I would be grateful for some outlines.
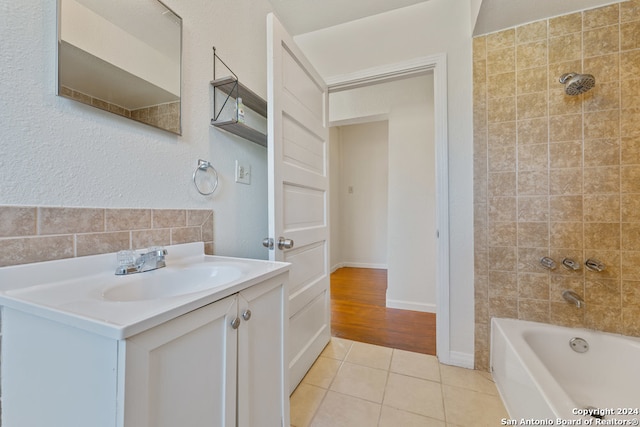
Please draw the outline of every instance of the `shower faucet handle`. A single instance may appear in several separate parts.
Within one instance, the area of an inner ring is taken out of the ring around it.
[[[540,264],[544,267],[550,270],[554,270],[557,266],[556,262],[551,258],[549,257],[544,257],[540,259]]]
[[[605,271],[606,267],[600,260],[590,258],[585,261],[585,265],[588,270],[596,272],[600,272]]]

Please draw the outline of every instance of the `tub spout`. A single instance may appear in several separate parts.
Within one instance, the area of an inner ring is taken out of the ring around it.
[[[573,291],[569,290],[565,290],[564,292],[563,290],[562,296],[565,300],[576,305],[577,308],[581,308],[585,305],[584,301],[578,294]]]

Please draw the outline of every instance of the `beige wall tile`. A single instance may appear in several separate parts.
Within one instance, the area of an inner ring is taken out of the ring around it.
[[[39,234],[68,234],[77,233],[100,232],[105,231],[104,209],[67,208],[45,207],[40,207],[38,210],[38,222]]]
[[[605,305],[599,305],[589,304],[585,306],[585,316],[584,321],[587,328],[597,328],[600,330],[613,333],[620,333],[622,330],[622,323],[621,308],[610,303]]]
[[[548,45],[548,61],[550,64],[580,59],[582,55],[582,33],[574,33],[556,37],[550,38]]]
[[[94,233],[84,234],[80,234],[76,236],[76,256],[83,256],[107,253],[116,252],[121,250],[130,249],[130,233],[128,231],[124,232]]]
[[[152,222],[153,228],[183,227],[186,226],[186,210],[178,210],[170,209],[162,210],[154,209],[152,212]]]
[[[640,308],[622,308],[622,333],[626,335],[633,336],[640,336]]]
[[[512,28],[487,35],[486,38],[487,50],[493,50],[500,49],[513,46],[515,43],[515,29]]]
[[[515,69],[515,48],[511,47],[497,50],[492,50],[487,52],[487,75],[499,74],[514,71]]]
[[[546,196],[522,196],[518,198],[518,221],[523,222],[540,221],[545,222],[548,220],[549,206],[549,198]]]
[[[521,70],[518,71],[517,80],[517,94],[523,94],[541,92],[546,92],[548,87],[548,77],[547,66],[539,67]]]
[[[547,103],[547,92],[539,92],[537,93],[525,94],[517,96],[517,119],[522,120],[548,116]]]
[[[482,36],[473,38],[472,51],[473,49],[473,61],[483,60],[487,59],[486,58],[487,49],[486,40],[486,36]]]
[[[584,11],[583,16],[583,29],[586,30],[616,24],[619,22],[619,8],[618,4],[613,4],[611,5]]]
[[[621,223],[621,249],[624,251],[640,251],[640,223]]]
[[[582,167],[582,159],[583,155],[582,148],[582,141],[565,141],[567,142],[553,143],[549,143],[549,164],[550,168],[571,168]]]
[[[596,278],[601,279],[614,278],[619,279],[621,276],[621,251],[617,250],[609,250],[598,248],[593,248],[595,249],[585,247],[584,254],[584,260],[589,259],[594,259],[598,260],[604,264],[606,268],[604,271],[596,272],[591,271],[585,268],[585,278]]]
[[[549,300],[549,275],[540,273],[518,273],[518,297],[520,298],[542,300]]]
[[[625,80],[620,82],[621,90],[621,97],[620,95],[621,107],[623,109],[640,109],[640,79],[635,79],[631,80]]]
[[[487,265],[491,266],[492,270],[507,271],[516,271],[517,263],[516,247],[490,247],[488,257],[489,257]]]
[[[634,194],[620,194],[620,201],[621,221],[626,222],[640,222],[640,194],[636,193]]]
[[[620,194],[584,194],[584,222],[620,222]]]
[[[582,31],[582,12],[579,12],[571,14],[565,15],[554,18],[549,19],[549,37],[553,37]]]
[[[631,1],[622,2],[620,5],[620,21],[623,22],[638,20],[640,15],[640,0],[629,0]]]
[[[619,76],[619,54],[616,53],[593,57],[584,59],[584,72],[594,75],[597,85],[607,82],[614,82],[619,81],[618,74]]]
[[[548,248],[549,244],[549,225],[545,222],[519,222],[517,233],[518,241],[517,239],[518,247],[535,248]]]
[[[488,194],[490,197],[507,196],[515,196],[515,192],[516,174],[512,172],[489,172],[488,190]]]
[[[5,266],[22,264],[52,260],[74,257],[74,240],[72,235],[56,236],[30,237],[11,239],[3,239],[0,248],[0,267]]]
[[[640,193],[640,165],[625,165],[620,168],[621,187],[620,190],[623,193]]]
[[[142,229],[147,229],[151,228],[151,211],[147,209],[105,209],[105,215],[106,231],[116,231]]]
[[[622,307],[631,307],[640,309],[640,281],[633,281],[623,280],[621,285],[622,295]]]
[[[516,222],[516,197],[493,197],[489,198],[488,213],[489,220],[494,221],[509,221]]]
[[[488,123],[488,142],[489,146],[510,146],[516,142],[516,121],[510,121],[508,122]]]
[[[607,166],[605,167],[592,167],[584,168],[584,192],[587,194],[605,194],[618,193],[620,190],[620,166]]]
[[[640,32],[640,20],[635,21],[623,23],[620,26],[620,38],[621,42],[620,49],[622,51],[636,49],[640,48],[640,38],[637,36]]]
[[[533,195],[547,195],[549,190],[548,169],[542,169],[544,170],[526,171],[519,172],[517,178],[517,188],[518,194],[522,196]]]
[[[621,275],[622,279],[636,281],[640,280],[640,251],[625,251],[627,250],[621,252]]]
[[[578,308],[565,301],[561,302],[550,302],[550,323],[559,325],[578,328],[584,326],[584,312],[582,308]]]
[[[197,242],[202,241],[202,227],[183,227],[179,228],[171,228],[171,240],[172,244],[179,244]]]
[[[563,248],[582,249],[583,245],[583,222],[550,222],[550,248]]]
[[[631,51],[620,52],[620,77],[622,80],[629,79],[636,79],[640,72],[640,50],[631,50]]]
[[[621,284],[619,280],[615,279],[610,279],[590,278],[585,281],[585,288],[584,299],[586,304],[609,305],[615,306],[620,304]]]
[[[512,297],[514,298],[518,296],[518,284],[517,277],[515,272],[495,271],[489,271],[489,283],[488,296],[489,298],[500,297]]]
[[[488,240],[489,246],[516,246],[516,231],[517,227],[515,222],[489,222],[488,235]]]
[[[536,118],[528,120],[517,120],[517,131],[518,145],[541,143],[547,143],[549,138],[549,125],[546,117]]]
[[[550,305],[549,301],[545,301],[529,299],[518,299],[518,318],[524,320],[548,323],[550,318]]]
[[[511,171],[515,171],[516,167],[516,148],[515,143],[510,147],[506,146],[493,147],[495,146],[490,146],[488,152],[488,167],[490,172]]]
[[[620,104],[620,82],[605,82],[597,84],[591,91],[584,94],[584,111],[589,112],[618,109]]]
[[[525,44],[518,45],[516,50],[517,54],[517,69],[520,70],[542,66],[547,64],[548,60],[547,55],[547,41],[543,40]]]
[[[603,27],[585,31],[583,33],[583,53],[584,57],[590,57],[604,55],[619,52],[619,25],[610,25],[612,26]]]
[[[517,269],[519,273],[527,272],[530,273],[548,273],[548,270],[540,264],[540,259],[543,257],[548,256],[548,249],[546,248],[535,247],[531,248],[525,247],[519,247],[517,250],[517,254],[518,260]]]
[[[583,213],[583,203],[582,196],[573,196],[550,196],[550,212],[549,217],[550,221],[572,221],[570,222],[582,221]]]
[[[541,170],[547,170],[549,161],[548,154],[549,146],[546,144],[526,144],[518,147],[518,171]]]
[[[212,215],[212,210],[187,210],[187,226],[202,226]]]
[[[566,290],[572,290],[582,297],[584,294],[584,276],[582,271],[572,275],[562,275],[552,274],[550,278],[550,293],[549,297],[550,301],[566,303],[562,296],[562,292]]]
[[[490,75],[486,79],[487,96],[490,98],[509,97],[514,95],[516,88],[516,79],[515,72],[509,72],[507,73]]]
[[[203,241],[208,242],[212,242],[214,238],[214,216],[213,211],[202,224],[202,235]]]
[[[640,108],[630,108],[628,109],[621,110],[620,123],[620,130],[621,136],[627,137],[632,136],[640,137]]]
[[[36,233],[36,217],[37,211],[35,207],[0,206],[0,237],[13,237],[35,235]]]
[[[549,193],[552,195],[582,194],[583,190],[582,184],[583,176],[583,168],[568,168],[566,169],[551,169],[549,172]]]
[[[573,115],[551,116],[549,119],[549,141],[551,142],[574,141],[581,140],[583,135],[582,130],[582,115],[575,114]]]
[[[135,230],[131,232],[132,249],[141,249],[153,246],[166,246],[171,244],[170,231],[169,229],[155,229],[150,230]]]
[[[588,167],[593,166],[603,166],[618,165],[620,162],[620,141],[617,139],[600,139],[598,140],[585,140],[584,145],[584,165]]]
[[[515,97],[506,97],[502,98],[490,98],[487,103],[488,105],[487,114],[489,123],[512,121],[516,119],[516,104]]]
[[[584,225],[584,245],[585,249],[594,249],[617,250],[620,248],[620,225],[617,223],[589,223]]]
[[[519,44],[527,43],[540,40],[545,40],[547,37],[547,22],[543,20],[523,25],[516,28],[516,42]]]

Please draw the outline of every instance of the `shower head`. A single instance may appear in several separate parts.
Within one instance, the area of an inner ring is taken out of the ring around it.
[[[565,90],[566,95],[578,95],[586,92],[592,88],[595,84],[595,79],[593,75],[589,74],[566,73],[560,77],[559,82],[566,85]]]

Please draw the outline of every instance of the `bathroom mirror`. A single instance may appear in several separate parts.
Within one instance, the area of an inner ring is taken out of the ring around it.
[[[176,134],[181,134],[181,91],[182,19],[158,0],[58,0],[58,41],[57,94]]]

